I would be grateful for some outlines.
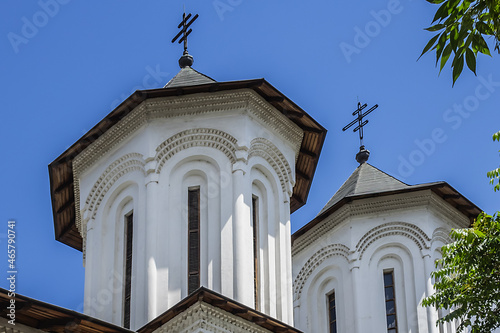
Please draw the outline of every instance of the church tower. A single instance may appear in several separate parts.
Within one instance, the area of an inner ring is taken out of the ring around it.
[[[369,122],[364,118],[379,106],[374,106],[363,112],[367,105],[358,102],[358,108],[353,114],[356,118],[344,127],[343,131],[355,125],[354,132],[359,132],[360,150],[355,156],[359,165],[314,219],[292,235],[294,325],[304,332],[330,332],[382,332],[395,333],[399,332],[452,333],[456,332],[455,322],[437,327],[436,320],[447,313],[442,310],[422,306],[421,301],[434,293],[431,276],[435,261],[441,257],[441,247],[452,240],[448,236],[452,228],[467,228],[481,210],[444,181],[417,185],[408,185],[367,163],[370,155],[363,142],[363,127]]]
[[[399,332],[456,333],[456,326],[454,322],[436,327],[437,318],[446,314],[445,310],[438,310],[421,306],[422,299],[434,293],[431,276],[435,261],[441,257],[440,247],[452,241],[448,236],[452,228],[467,228],[481,210],[444,181],[409,186],[367,163],[368,155],[363,147],[356,157],[360,164],[314,219],[292,235],[292,246],[294,289],[294,325],[303,332],[382,332],[395,333]]]
[[[56,237],[59,241],[83,251],[85,270],[85,313],[121,326],[137,329],[173,306],[202,286],[290,325],[293,325],[292,274],[290,214],[305,203],[325,136],[327,131],[298,106],[263,79],[228,82],[218,82],[194,70],[192,57],[186,52],[179,62],[181,70],[164,88],[135,92],[58,158],[49,166]]]

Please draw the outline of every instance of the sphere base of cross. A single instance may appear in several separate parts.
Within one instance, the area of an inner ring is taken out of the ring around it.
[[[364,145],[362,145],[361,147],[360,145],[360,150],[356,155],[356,160],[360,165],[364,163],[369,159],[370,153],[368,150],[366,150]]]
[[[189,54],[187,52],[183,54],[179,60],[179,64],[180,68],[190,67],[192,66],[194,62],[194,58]]]

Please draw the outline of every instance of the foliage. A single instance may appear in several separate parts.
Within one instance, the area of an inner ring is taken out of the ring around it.
[[[490,177],[490,183],[494,185],[494,191],[500,191],[500,167],[486,173],[489,179]],[[493,140],[500,141],[500,131],[493,135]],[[495,185],[495,181],[497,182]]]
[[[454,84],[462,72],[465,62],[469,69],[476,74],[476,61],[478,53],[482,53],[491,56],[490,51],[484,37],[492,37],[496,44],[494,49],[500,53],[500,0],[426,0],[433,4],[440,4],[432,22],[433,25],[425,29],[432,32],[438,32],[426,45],[420,57],[427,52],[435,50],[436,54],[436,67],[440,60],[440,72],[451,56],[453,51],[452,69],[453,83]]]
[[[500,326],[500,218],[500,212],[492,216],[481,213],[470,229],[456,229],[452,231],[451,236],[454,242],[442,247],[443,258],[437,261],[436,267],[443,267],[432,273],[435,280],[436,293],[427,298],[421,303],[425,306],[433,306],[437,308],[452,309],[450,313],[439,319],[438,323],[443,323],[458,319],[460,323],[457,332],[470,326],[473,333],[489,333]]]

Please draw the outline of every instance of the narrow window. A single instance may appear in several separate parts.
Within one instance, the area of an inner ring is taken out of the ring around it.
[[[188,294],[190,294],[200,287],[200,282],[200,190],[198,186],[197,188],[188,188]]]
[[[393,271],[389,271],[383,273],[384,280],[384,284],[385,302],[386,308],[387,330],[388,333],[398,333],[397,325],[396,306],[395,295],[395,291]]]
[[[259,311],[259,300],[258,295],[259,285],[258,281],[259,271],[259,262],[258,257],[259,253],[258,238],[258,197],[254,196],[252,198],[252,212],[253,234],[253,250],[254,258],[253,262],[254,268],[254,291],[255,309]]]
[[[130,328],[131,295],[132,266],[133,230],[133,211],[131,213],[125,216],[125,261],[124,294],[124,305],[123,326],[126,328]]]
[[[337,333],[336,316],[335,293],[336,292],[332,292],[328,297],[328,301],[329,321],[329,332],[332,333]]]

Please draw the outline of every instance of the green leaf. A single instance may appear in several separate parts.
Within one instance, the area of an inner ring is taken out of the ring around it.
[[[482,21],[478,21],[477,23],[476,21],[476,27],[479,32],[486,35],[491,35],[493,34],[493,30],[491,29],[489,25],[488,25]]]
[[[500,141],[500,131],[494,134],[493,135],[493,140]]]
[[[454,25],[450,31],[450,42],[453,49],[455,51],[457,50],[459,39],[459,33],[455,26]],[[463,44],[463,41],[462,42]]]
[[[477,229],[473,229],[473,232],[479,237],[485,237],[485,234],[481,231]]]
[[[463,69],[464,62],[463,55],[456,57],[455,55],[454,64],[452,64],[453,70],[453,74],[452,72],[453,78],[453,86],[460,75]]]
[[[417,60],[421,58],[421,56],[427,52],[435,43],[437,39],[439,36],[439,34],[437,34],[430,40],[424,48],[421,54]]]
[[[445,24],[436,24],[436,25],[423,29],[431,32],[432,32],[440,30],[444,28],[445,28]]]
[[[448,16],[448,7],[449,3],[448,0],[446,0],[440,7],[437,11],[434,17],[432,22],[436,22],[437,20],[441,20]]]
[[[464,45],[465,48],[470,48],[471,44],[473,39],[471,35],[469,35],[466,40],[465,44]],[[475,51],[474,54],[476,54]]]
[[[440,36],[440,37],[436,46],[436,67],[443,50],[444,52],[445,43],[446,45],[447,36],[445,32],[443,32]]]
[[[491,54],[487,45],[484,39],[481,34],[477,34],[473,35],[473,48],[475,45],[475,47],[477,51],[487,55],[491,56]]]
[[[476,56],[472,50],[468,48],[467,47],[465,56],[467,65],[470,70],[477,76],[476,71]]]
[[[473,29],[473,22],[470,20],[463,19],[461,23],[460,30],[460,39],[465,39],[466,36],[470,36]]]
[[[452,48],[451,44],[448,44],[445,48],[441,56],[441,60],[440,71],[441,73],[441,71],[448,60],[451,54]]]

